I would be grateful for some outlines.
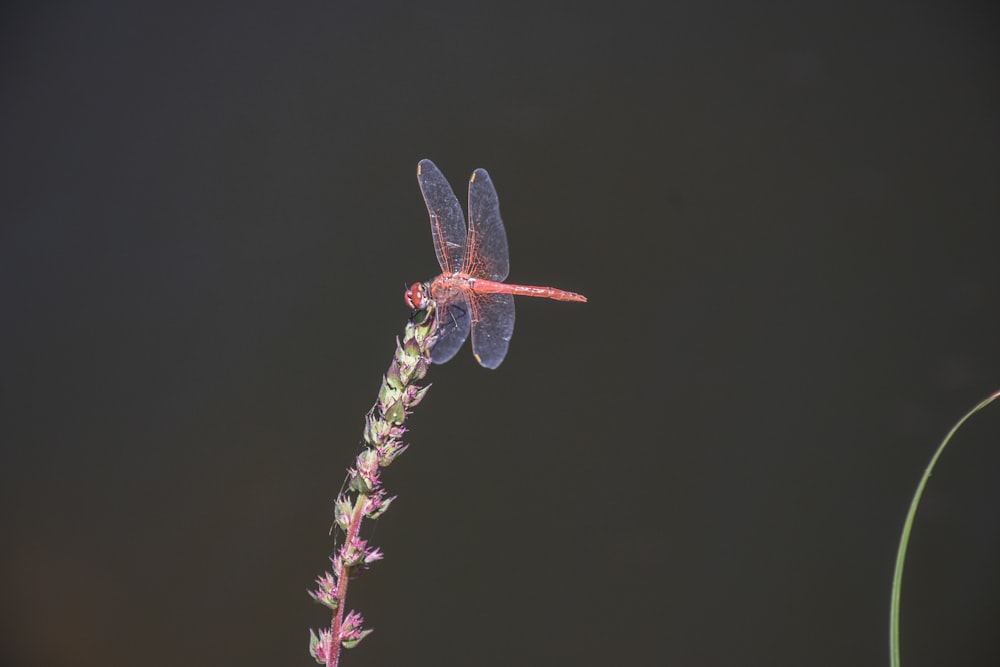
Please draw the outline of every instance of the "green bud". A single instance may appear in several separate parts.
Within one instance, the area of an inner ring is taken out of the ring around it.
[[[399,425],[404,423],[406,415],[405,411],[405,407],[400,397],[393,404],[388,407],[384,414],[387,421],[393,424]]]

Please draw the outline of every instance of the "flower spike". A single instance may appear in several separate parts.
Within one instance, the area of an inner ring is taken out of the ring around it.
[[[397,339],[393,359],[383,379],[376,403],[366,416],[362,439],[365,445],[348,472],[346,490],[337,498],[334,509],[334,523],[343,534],[343,541],[330,559],[334,570],[317,577],[315,589],[308,591],[311,597],[333,611],[333,617],[329,628],[310,633],[310,654],[321,664],[331,667],[338,665],[341,648],[353,648],[373,631],[363,628],[363,617],[355,610],[345,615],[343,603],[346,597],[349,580],[383,558],[383,552],[358,536],[363,518],[376,519],[387,510],[396,496],[388,497],[381,482],[381,469],[389,465],[409,447],[402,439],[406,432],[405,422],[411,411],[425,396],[429,386],[421,387],[415,383],[424,378],[430,365],[430,350],[435,340],[435,322],[431,308],[408,322],[402,340]]]

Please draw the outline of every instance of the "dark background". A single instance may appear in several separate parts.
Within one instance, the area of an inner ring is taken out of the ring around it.
[[[885,665],[890,581],[897,539],[912,490],[939,440],[965,411],[1000,385],[996,225],[1000,211],[1000,83],[996,16],[987,2],[728,2],[561,4],[394,2],[235,3],[181,8],[173,3],[5,4],[0,13],[0,404],[3,442],[0,463],[0,662],[6,665],[308,665],[308,628],[325,626],[330,616],[305,595],[331,553],[331,507],[407,313],[403,286],[437,273],[426,215],[414,175],[418,159],[432,158],[461,193],[473,168],[487,167],[498,189],[513,255],[511,281],[566,287],[590,296],[588,305],[521,300],[510,355],[495,373],[477,367],[468,349],[429,375],[435,387],[411,419],[410,449],[384,476],[398,500],[371,537],[388,557],[352,586],[349,599],[377,630],[343,664],[613,665]],[[1000,664],[999,409],[995,406],[972,421],[941,460],[918,517],[903,596],[904,665]]]

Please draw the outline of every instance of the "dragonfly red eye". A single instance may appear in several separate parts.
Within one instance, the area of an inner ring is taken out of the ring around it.
[[[407,305],[413,310],[422,310],[426,305],[425,297],[421,283],[413,283],[406,292],[404,297]]]

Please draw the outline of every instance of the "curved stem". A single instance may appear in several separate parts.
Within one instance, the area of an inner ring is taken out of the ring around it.
[[[969,418],[995,400],[1000,397],[1000,391],[997,391],[981,402],[968,412],[953,426],[939,446],[929,463],[919,483],[910,505],[902,533],[896,558],[891,597],[890,620],[890,663],[892,667],[900,667],[899,625],[901,587],[903,570],[909,539],[918,505],[927,482],[937,461],[955,433]]]

